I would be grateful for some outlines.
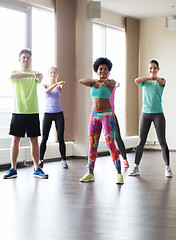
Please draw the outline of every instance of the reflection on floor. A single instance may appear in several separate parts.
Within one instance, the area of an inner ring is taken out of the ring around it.
[[[95,170],[95,183],[80,183],[79,178],[83,176],[87,170],[87,161],[80,159],[68,160],[69,169],[62,169],[61,162],[55,162],[45,163],[44,171],[50,175],[48,180],[33,179],[32,175],[33,171],[33,166],[18,169],[18,178],[9,180],[1,179],[5,171],[0,171],[0,188],[1,192],[0,205],[0,239],[13,240],[110,240],[170,240],[175,239],[176,233],[176,178],[168,179],[164,178],[164,163],[160,151],[145,151],[143,157],[140,167],[140,177],[129,177],[128,174],[133,165],[134,157],[134,153],[127,154],[131,167],[127,170],[122,167],[125,184],[121,186],[116,185],[116,172],[110,156],[100,157],[97,160]],[[173,174],[175,173],[176,165],[176,153],[171,152],[171,163]]]

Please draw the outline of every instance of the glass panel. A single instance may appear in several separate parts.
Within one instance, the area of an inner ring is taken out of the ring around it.
[[[94,61],[95,59],[100,57],[101,56],[105,56],[105,27],[97,24],[93,24],[93,57]]]
[[[54,66],[54,12],[50,11],[40,10],[42,9],[33,8],[32,11],[32,69],[40,72],[43,73],[44,77],[42,82],[38,87],[39,106],[40,112],[41,126],[42,128],[42,123],[44,107],[44,97],[43,88],[42,86],[44,82],[47,82],[48,75],[48,71],[49,67]],[[50,133],[48,141],[50,142],[54,142],[55,140],[55,131],[54,124],[53,126]]]
[[[107,28],[106,31],[106,56],[112,61],[113,65],[113,66],[110,77],[111,78],[119,82],[120,82],[120,87],[116,89],[115,102],[115,112],[117,116],[120,127],[122,137],[123,135],[124,137],[124,120],[125,116],[124,112],[125,106],[125,33],[124,31],[111,28]]]
[[[13,70],[20,67],[19,66],[18,55],[20,50],[25,47],[25,34],[24,36],[25,28],[25,24],[26,14],[21,12],[16,11],[0,7],[0,30],[1,34],[0,43],[0,57],[1,75],[1,79],[0,77],[1,85],[3,82],[3,88],[0,88],[0,96],[12,96],[12,90],[11,85],[8,80],[9,73]]]
[[[48,74],[48,69],[49,67],[54,65],[54,12],[50,11],[47,11],[39,9],[33,8],[32,11],[32,50],[33,54],[32,61],[32,68],[43,73],[44,74],[44,78],[46,79]]]
[[[93,62],[98,58],[104,56],[105,56],[105,27],[101,25],[97,24],[93,24]],[[97,78],[97,74],[93,71],[93,78]]]
[[[10,72],[15,69],[19,68],[18,54],[21,49],[25,47],[25,38],[24,31],[25,33],[26,14],[22,12],[0,7],[0,30],[1,34],[0,41],[0,60],[1,72],[0,85],[1,83],[0,92],[0,129],[1,135],[0,133],[0,138],[5,138],[9,137],[8,133],[13,103],[13,97],[12,85],[8,79]]]

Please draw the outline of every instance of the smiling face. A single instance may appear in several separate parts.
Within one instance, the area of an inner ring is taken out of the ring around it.
[[[26,71],[29,70],[31,61],[31,55],[27,53],[22,53],[19,59],[19,60],[21,63],[21,68]]]
[[[100,65],[99,66],[97,72],[98,76],[99,74],[100,79],[108,79],[108,78],[110,74],[109,70],[106,64],[102,64]]]
[[[148,71],[150,75],[150,77],[157,77],[158,72],[159,70],[158,66],[154,63],[149,63]]]
[[[48,72],[49,77],[51,82],[54,83],[57,81],[58,73],[56,68],[52,67],[51,67]]]

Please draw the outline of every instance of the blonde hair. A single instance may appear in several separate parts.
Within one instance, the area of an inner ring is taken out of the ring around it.
[[[53,68],[57,71],[58,74],[58,70],[56,66],[52,66],[48,69],[48,73],[50,69]]]

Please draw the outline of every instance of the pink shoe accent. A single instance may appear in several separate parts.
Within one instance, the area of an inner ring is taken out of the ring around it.
[[[124,166],[124,168],[128,168],[129,166],[129,164],[127,160],[123,160]]]

